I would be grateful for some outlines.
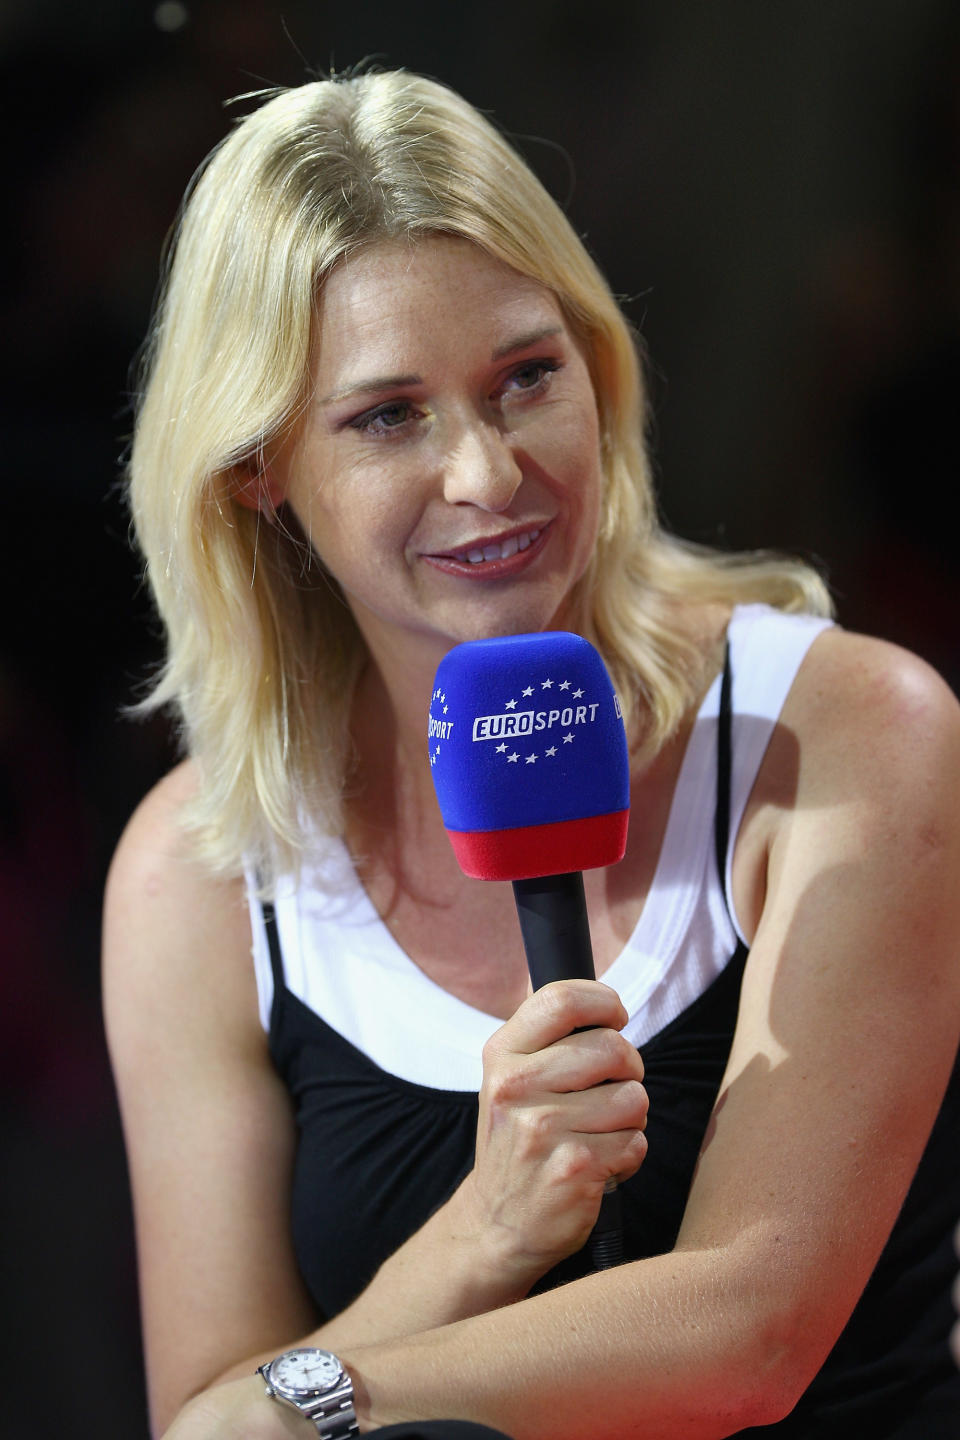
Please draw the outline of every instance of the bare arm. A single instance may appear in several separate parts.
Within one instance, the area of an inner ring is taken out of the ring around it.
[[[581,1434],[585,1412],[595,1436],[718,1437],[786,1414],[812,1379],[852,1311],[898,1213],[947,1083],[960,1029],[960,901],[956,879],[960,865],[960,732],[955,701],[926,667],[890,648],[839,634],[822,637],[808,659],[785,711],[782,739],[797,738],[801,762],[794,778],[775,747],[768,760],[769,843],[762,899],[730,1062],[674,1253],[579,1281],[558,1291],[400,1343],[345,1355],[358,1380],[365,1425],[448,1413],[488,1421],[521,1440],[559,1440]]]
[[[185,1398],[209,1382],[233,1357],[312,1328],[317,1319],[300,1283],[290,1247],[287,1215],[293,1131],[287,1098],[271,1067],[257,1019],[248,923],[241,885],[229,881],[211,883],[186,856],[175,817],[193,782],[189,767],[182,767],[159,786],[134,816],[117,852],[108,883],[104,923],[104,985],[106,1026],[122,1112],[135,1207],[143,1326],[152,1416],[159,1432]],[[257,1303],[236,1303],[246,1293]]]
[[[105,911],[104,970],[107,1029],[123,1115],[135,1204],[141,1292],[151,1412],[160,1433],[188,1399],[302,1341],[333,1347],[366,1345],[433,1328],[516,1301],[554,1261],[577,1247],[590,1229],[607,1174],[631,1174],[641,1162],[644,1109],[639,1057],[609,1029],[562,1041],[574,1023],[617,1026],[626,1018],[617,996],[604,986],[586,986],[572,1013],[569,999],[540,996],[517,1039],[523,1051],[512,1074],[524,1093],[505,1100],[490,1096],[482,1185],[473,1176],[380,1271],[358,1300],[334,1320],[322,1324],[301,1284],[290,1242],[290,1182],[295,1136],[289,1098],[270,1061],[257,1010],[247,905],[240,881],[215,881],[186,854],[176,817],[194,777],[184,766],[149,796],[129,826],[112,866]],[[543,1165],[557,1147],[557,1134],[584,1128],[594,1131],[586,1148],[578,1143],[566,1175]],[[581,1099],[583,1088],[612,1080],[601,1092]]]

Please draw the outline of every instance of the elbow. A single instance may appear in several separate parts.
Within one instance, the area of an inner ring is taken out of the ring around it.
[[[728,1344],[721,1346],[731,1384],[739,1388],[743,1409],[751,1412],[741,1427],[779,1424],[794,1411],[818,1375],[849,1320],[866,1278],[838,1256],[830,1278],[822,1265],[810,1265],[803,1250],[785,1254],[785,1247],[776,1236],[774,1244],[756,1244],[727,1251],[719,1273],[719,1312]]]
[[[769,1365],[762,1371],[750,1370],[745,1363],[742,1370],[731,1369],[720,1381],[712,1399],[705,1396],[706,1403],[702,1406],[701,1424],[722,1422],[724,1435],[746,1432],[776,1424],[786,1418],[794,1408],[803,1390],[792,1385],[790,1376]]]
[[[779,1423],[791,1413],[807,1385],[798,1382],[792,1366],[781,1363],[768,1355],[757,1355],[758,1368],[751,1368],[749,1358],[743,1354],[737,1357],[740,1364],[731,1366],[717,1382],[711,1393],[705,1390],[700,1410],[700,1424],[723,1422],[723,1435],[745,1432]]]
[[[736,1411],[738,1428],[747,1429],[770,1426],[781,1422],[792,1412],[806,1388],[805,1384],[796,1385],[793,1374],[769,1371],[765,1375],[745,1377],[743,1389],[739,1397],[739,1404],[730,1408]]]
[[[835,1336],[825,1334],[825,1328],[799,1309],[786,1314],[782,1311],[765,1324],[757,1324],[741,1349],[738,1365],[732,1370],[740,1379],[740,1407],[745,1416],[740,1423],[745,1427],[771,1425],[784,1420],[794,1409],[816,1376],[832,1346]]]

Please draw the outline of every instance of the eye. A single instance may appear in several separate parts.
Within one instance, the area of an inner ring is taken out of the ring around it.
[[[406,425],[417,413],[412,405],[406,401],[392,401],[379,406],[356,417],[348,422],[349,428],[372,435],[382,435],[399,429]]]
[[[503,386],[504,392],[515,391],[530,393],[545,387],[549,376],[560,369],[560,362],[551,359],[539,358],[524,363],[511,372]]]

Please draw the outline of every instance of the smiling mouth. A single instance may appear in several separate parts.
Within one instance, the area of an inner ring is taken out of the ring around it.
[[[476,565],[486,562],[506,560],[527,549],[540,537],[543,527],[537,527],[513,535],[502,541],[492,541],[447,552],[438,558],[452,559],[461,563]]]

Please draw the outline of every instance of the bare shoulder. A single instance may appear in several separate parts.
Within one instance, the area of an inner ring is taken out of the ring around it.
[[[872,925],[886,914],[885,939],[897,934],[910,963],[936,965],[943,976],[958,974],[955,963],[960,927],[960,894],[954,880],[960,866],[960,707],[943,679],[920,658],[890,643],[833,629],[819,636],[803,662],[781,715],[761,777],[771,803],[766,875],[767,901],[779,891],[782,904],[828,890],[835,891],[836,914],[869,913]],[[876,938],[869,950],[875,958],[887,947]]]
[[[889,642],[835,628],[826,631],[815,641],[802,665],[784,709],[783,722],[801,727],[809,739],[811,728],[828,727],[825,738],[848,743],[870,739],[898,741],[908,735],[917,747],[955,742],[960,734],[960,705],[942,677],[921,658]]]
[[[903,814],[942,813],[946,820],[960,814],[956,788],[960,783],[960,705],[945,681],[925,661],[896,645],[836,628],[825,631],[815,640],[801,666],[781,712],[751,800],[752,816],[763,810],[783,823],[807,810],[857,801],[879,812],[902,808]]]
[[[735,871],[737,906],[752,937],[786,859],[791,874],[802,853],[808,867],[847,863],[868,849],[874,857],[887,856],[891,878],[902,884],[912,864],[922,862],[925,872],[946,874],[960,859],[960,704],[942,678],[925,661],[896,645],[836,628],[823,632],[810,647],[787,698],[756,781],[738,841]]]
[[[122,894],[131,888],[143,898],[157,896],[171,885],[177,887],[203,881],[200,868],[191,862],[190,848],[181,823],[182,811],[195,792],[198,782],[196,767],[192,761],[186,760],[177,766],[153,787],[137,807],[122,834],[115,853],[108,880],[108,895]]]
[[[940,855],[941,864],[960,859],[960,708],[946,682],[923,660],[896,645],[837,629],[823,633],[810,650],[783,710],[783,725],[796,734],[799,753],[796,808],[816,811],[825,808],[859,828],[862,844],[888,845],[899,850],[902,866],[918,855]]]
[[[121,1030],[136,1043],[137,1032],[160,1024],[167,1012],[178,1012],[180,1027],[188,1024],[185,1016],[203,1016],[205,996],[228,1018],[232,1010],[254,1038],[259,1038],[251,1022],[256,1019],[255,988],[250,954],[250,925],[242,877],[217,877],[192,852],[181,823],[181,812],[197,784],[195,768],[188,760],[171,772],[151,790],[131,817],[115,851],[106,886],[103,940],[104,986],[108,1031],[112,1044]]]

